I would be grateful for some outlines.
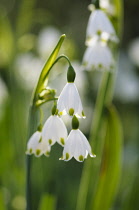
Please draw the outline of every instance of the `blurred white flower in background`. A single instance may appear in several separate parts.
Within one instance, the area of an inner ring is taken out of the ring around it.
[[[55,47],[56,44],[59,39],[60,35],[61,35],[60,30],[59,32],[56,28],[52,27],[46,27],[48,28],[44,28],[40,33],[38,37],[37,46],[37,50],[42,58],[46,60],[46,59],[50,54]]]
[[[132,61],[135,65],[139,67],[139,37],[136,38],[130,43],[128,53],[129,51],[129,55]]]
[[[84,54],[83,61],[83,65],[85,69],[86,70],[90,70],[88,71],[95,70],[104,70],[108,71],[112,69],[114,65],[114,62],[112,54],[109,48],[105,42],[94,40],[91,41]]]
[[[15,65],[17,81],[19,81],[20,84],[23,88],[28,90],[32,90],[36,84],[37,81],[41,71],[44,64],[44,62],[40,59],[37,57],[36,57],[31,53],[25,53],[20,55],[19,55],[16,60]]]
[[[116,98],[120,99],[123,103],[135,102],[139,100],[139,81],[138,77],[135,72],[131,63],[129,60],[128,56],[122,53],[120,56],[117,79],[116,84],[116,89],[115,94]]]
[[[98,9],[97,9],[91,13],[89,19],[86,32],[86,43],[88,47],[88,41],[89,43],[90,39],[94,39],[96,37],[102,37],[100,38],[104,40],[112,39],[112,41],[118,41],[117,38],[114,27],[113,26],[111,22],[107,16],[102,10]]]
[[[2,79],[1,77],[0,79],[0,121],[2,119],[4,112],[5,106],[6,108],[5,104],[8,98],[8,90],[3,80]]]

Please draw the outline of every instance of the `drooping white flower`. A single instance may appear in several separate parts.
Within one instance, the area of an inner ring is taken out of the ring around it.
[[[67,83],[63,89],[58,99],[57,106],[58,111],[60,115],[67,114],[69,114],[71,116],[75,115],[79,117],[85,117],[83,110],[83,109],[80,97],[77,89],[75,84],[73,83]]]
[[[77,161],[81,162],[84,161],[85,158],[87,158],[88,154],[92,157],[96,157],[96,156],[92,154],[91,147],[87,139],[84,135],[79,129],[74,129],[76,130],[71,130],[71,131],[68,137],[63,151],[63,155],[61,159],[60,157],[60,160],[64,160],[67,161],[71,159],[73,156]]]
[[[33,154],[37,157],[40,157],[43,153],[45,156],[49,156],[49,155],[51,148],[49,144],[42,138],[42,133],[38,131],[36,131],[30,138],[27,144],[27,149],[26,154],[30,155]]]
[[[93,41],[91,45],[86,49],[83,59],[83,66],[84,66],[86,70],[108,70],[108,71],[112,69],[114,65],[114,62],[111,51],[110,50],[104,42],[98,41]]]
[[[65,143],[67,138],[67,130],[65,125],[61,118],[56,115],[51,115],[47,120],[44,125],[42,131],[42,137],[49,145],[53,145],[56,141],[57,142],[61,145],[64,146]]]
[[[107,39],[112,39],[113,41],[117,41],[117,37],[113,26],[112,25],[112,24],[106,15],[102,10],[98,9],[96,9],[96,10],[92,12],[89,18],[87,29],[87,33],[86,31],[87,36],[87,40],[89,40],[93,38],[97,35],[102,36],[102,39],[109,40]]]

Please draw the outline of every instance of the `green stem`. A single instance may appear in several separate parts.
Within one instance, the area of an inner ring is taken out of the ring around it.
[[[98,131],[101,123],[101,119],[103,112],[104,109],[106,105],[110,104],[112,99],[113,93],[113,87],[114,77],[113,72],[104,72],[102,79],[102,80],[97,97],[97,99],[95,107],[94,120],[93,118],[94,123],[92,125],[90,137],[90,143],[92,144],[95,140],[97,137]]]
[[[26,199],[27,203],[26,206],[26,210],[32,210],[32,199],[31,182],[31,169],[32,157],[28,155],[27,154],[26,161]],[[39,109],[33,106],[30,107],[29,120],[29,125],[28,138],[36,131],[38,124],[38,119]]]
[[[103,142],[100,142],[102,143],[98,145],[97,142],[98,137],[100,134],[100,129],[101,125],[103,122],[102,118],[105,106],[110,103],[111,103],[111,101],[113,93],[112,89],[113,81],[113,73],[109,72],[104,72],[103,75],[101,84],[99,90],[97,98],[97,100],[95,108],[94,118],[91,131],[90,138],[90,142],[93,147],[93,150],[97,156],[95,160],[93,161],[90,159],[89,159],[85,162],[82,176],[80,186],[77,202],[77,206],[76,210],[82,210],[86,209],[86,205],[88,193],[90,194],[89,189],[91,189],[91,193],[93,193],[94,182],[96,181],[97,174],[99,171],[99,167],[101,159],[101,156],[99,156],[103,148]],[[92,200],[92,195],[91,198]],[[92,172],[93,170],[93,174]]]

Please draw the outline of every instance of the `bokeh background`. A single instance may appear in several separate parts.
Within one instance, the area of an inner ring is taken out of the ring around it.
[[[72,61],[77,73],[77,78],[76,83],[83,101],[87,117],[85,123],[81,122],[81,129],[88,137],[89,133],[89,127],[92,117],[98,86],[93,77],[92,82],[91,92],[87,92],[89,88],[86,76],[80,70],[82,59],[85,49],[85,36],[87,23],[90,12],[87,8],[91,2],[88,0],[50,0],[29,0],[1,0],[0,3],[0,140],[0,210],[24,210],[26,205],[25,197],[26,165],[26,156],[25,156],[28,126],[28,116],[31,97],[32,92],[44,63],[50,54],[57,42],[61,34],[65,33],[67,37],[62,47],[61,52],[67,55]],[[123,127],[124,135],[123,152],[122,171],[117,194],[111,209],[118,210],[137,210],[139,207],[139,112],[139,29],[138,25],[139,15],[139,1],[135,0],[126,0],[123,5],[124,15],[123,27],[122,28],[123,33],[120,48],[120,54],[117,77],[115,87],[114,103],[119,111]],[[55,144],[49,158],[43,157],[39,159],[35,158],[32,170],[33,196],[33,210],[40,210],[47,209],[68,210],[75,209],[78,190],[83,164],[72,160],[68,163],[57,161],[63,151],[61,147]],[[54,69],[51,74],[49,85],[57,90],[58,96],[66,82],[66,72],[67,66],[65,62],[61,61]],[[50,114],[50,104],[43,105],[44,113],[44,122]],[[70,131],[70,119],[64,118],[65,121]],[[47,207],[43,204],[48,200]],[[90,93],[92,97],[89,97]]]

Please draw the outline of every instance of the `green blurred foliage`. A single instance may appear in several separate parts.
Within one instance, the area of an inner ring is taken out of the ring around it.
[[[26,167],[25,156],[28,126],[28,117],[30,101],[33,88],[28,88],[23,78],[17,74],[15,66],[17,59],[21,54],[28,53],[32,53],[35,58],[40,56],[36,48],[38,36],[41,30],[50,26],[58,28],[61,34],[67,34],[67,40],[65,44],[64,52],[71,58],[77,59],[81,61],[85,48],[84,44],[86,25],[90,14],[86,7],[92,2],[88,0],[66,0],[68,1],[60,0],[43,1],[35,0],[30,1],[26,0],[22,1],[14,0],[1,0],[0,5],[0,76],[6,86],[7,96],[6,101],[1,96],[0,103],[1,114],[0,119],[0,137],[1,141],[0,152],[0,210],[24,210],[26,205],[25,200],[25,191]],[[38,209],[41,210],[45,209],[70,210],[75,208],[83,164],[72,160],[67,163],[57,160],[61,155],[62,149],[56,144],[52,149],[50,158],[42,157],[39,159],[33,157],[32,175],[33,191],[34,197],[33,204],[34,210]],[[115,97],[114,102],[120,114],[124,130],[124,144],[122,170],[122,175],[119,184],[117,196],[113,201],[112,210],[137,210],[139,205],[138,197],[139,195],[139,171],[138,167],[139,161],[139,155],[138,153],[139,145],[138,141],[139,135],[138,127],[139,123],[139,99],[133,102],[122,101]],[[139,16],[139,2],[135,0],[131,1],[124,1],[124,16],[123,41],[121,44],[121,50],[127,54],[127,49],[129,42],[139,34],[138,20]],[[86,100],[93,103],[96,97],[95,84],[95,73],[92,83],[93,92],[86,93]],[[139,68],[132,63],[138,78],[139,76]],[[44,206],[47,201],[50,207]],[[0,93],[4,90],[0,87]],[[49,115],[48,111],[45,116]],[[62,63],[63,67],[66,64]],[[87,137],[90,134],[86,133]],[[109,155],[116,155],[110,153]]]

